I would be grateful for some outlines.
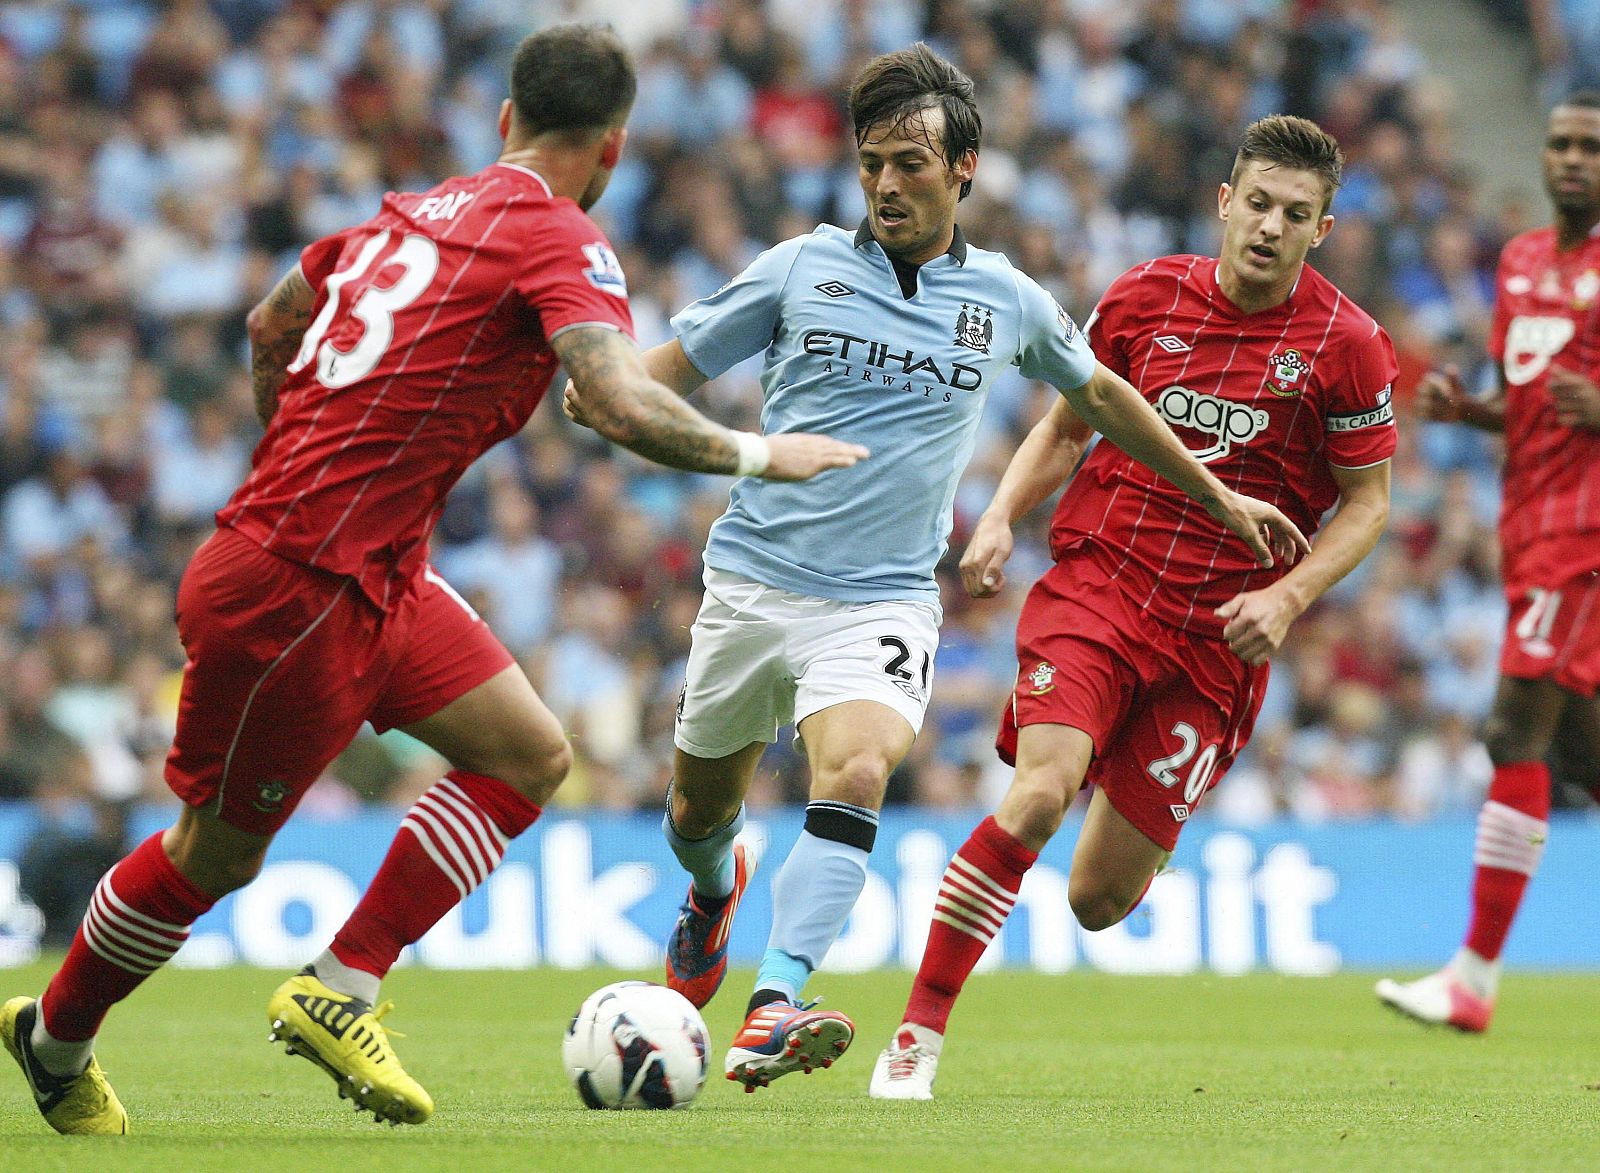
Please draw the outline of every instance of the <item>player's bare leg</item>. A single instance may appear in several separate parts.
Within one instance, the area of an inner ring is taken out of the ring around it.
[[[712,759],[698,757],[678,748],[662,833],[692,880],[666,948],[666,984],[689,999],[697,1007],[704,1007],[719,989],[726,974],[728,941],[736,911],[757,863],[754,853],[734,841],[743,826],[743,800],[767,743],[757,741],[729,755]]]
[[[434,1111],[431,1095],[402,1069],[380,1021],[393,1004],[377,1002],[379,983],[407,944],[413,943],[485,879],[499,863],[509,841],[532,824],[571,766],[571,752],[557,719],[542,702],[519,667],[510,666],[405,731],[440,752],[455,768],[411,806],[372,885],[326,952],[278,988],[267,1006],[273,1037],[324,1069],[336,1082],[340,1094],[387,1123],[422,1123]]]
[[[1600,695],[1588,698],[1573,695],[1569,698],[1555,732],[1549,759],[1555,777],[1587,791],[1596,801],[1600,801]]]
[[[800,1002],[804,985],[842,929],[863,887],[888,776],[911,749],[916,733],[903,715],[876,700],[849,700],[805,716],[799,726],[811,769],[811,786],[804,830],[773,881],[774,920],[744,1027],[732,1042],[725,1065],[728,1077],[752,1089],[790,1072],[830,1067],[853,1041],[855,1025],[843,1012],[819,1010]]]
[[[1502,677],[1484,736],[1495,771],[1477,826],[1471,921],[1463,946],[1442,970],[1408,983],[1381,978],[1375,991],[1382,1002],[1418,1021],[1476,1033],[1486,1029],[1492,1016],[1501,968],[1499,958],[1528,882],[1537,869],[1548,834],[1551,780],[1545,761],[1562,718],[1575,696],[1548,679],[1525,680]]]
[[[877,1060],[869,1087],[872,1098],[929,1101],[949,1015],[964,983],[1012,910],[1024,876],[1045,844],[1055,834],[1081,786],[1093,754],[1093,743],[1085,731],[1061,724],[1035,724],[1018,730],[1015,778],[995,815],[984,820],[955,854],[941,879],[926,945],[901,1025]]]
[[[185,807],[174,827],[150,837],[103,877],[65,960],[40,999],[14,998],[0,1008],[0,1038],[24,1072],[41,1114],[54,1129],[65,1134],[120,1134],[128,1132],[128,1116],[93,1056],[95,1037],[108,1010],[169,960],[188,936],[189,926],[221,896],[249,882],[259,870],[270,837],[242,831],[223,822],[212,812]]]
[[[1119,923],[1136,907],[1172,853],[1154,842],[1115,809],[1103,790],[1094,791],[1075,850],[1068,886],[1068,900],[1079,923],[1088,931],[1098,931]]]

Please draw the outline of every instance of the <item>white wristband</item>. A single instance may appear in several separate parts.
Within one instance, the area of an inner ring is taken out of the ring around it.
[[[751,432],[736,431],[732,433],[738,447],[738,462],[734,475],[742,477],[747,476],[759,476],[766,471],[770,460],[770,445],[763,435]]]

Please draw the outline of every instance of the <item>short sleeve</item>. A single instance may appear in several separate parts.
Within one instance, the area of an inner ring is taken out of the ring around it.
[[[764,350],[774,340],[780,321],[783,291],[806,238],[797,236],[762,253],[741,273],[715,293],[690,304],[672,317],[671,324],[688,360],[709,379],[718,376],[740,362]]]
[[[1110,370],[1131,382],[1127,332],[1129,324],[1138,321],[1136,298],[1142,286],[1135,269],[1124,273],[1106,290],[1089,318],[1085,331],[1096,358]]]
[[[303,249],[300,256],[299,267],[302,275],[313,290],[320,291],[329,277],[336,269],[344,248],[354,230],[346,229],[313,242]]]
[[[624,272],[607,239],[588,217],[571,205],[547,208],[538,221],[526,251],[526,260],[514,283],[518,292],[538,315],[547,340],[575,326],[592,325],[614,328],[630,337],[634,335]]]
[[[1397,446],[1391,391],[1398,372],[1393,345],[1387,333],[1373,323],[1371,337],[1352,340],[1347,350],[1346,369],[1329,390],[1325,419],[1327,460],[1338,467],[1359,468],[1379,463],[1393,456]]]
[[[1024,377],[1046,381],[1059,389],[1082,387],[1093,376],[1097,361],[1087,339],[1068,313],[1036,282],[1020,272],[1016,276],[1022,317],[1017,363]]]

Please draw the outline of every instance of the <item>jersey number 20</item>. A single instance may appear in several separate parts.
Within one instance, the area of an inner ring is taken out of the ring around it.
[[[338,388],[353,384],[371,373],[394,340],[393,316],[414,302],[431,284],[440,263],[436,244],[426,236],[406,235],[379,268],[400,267],[404,272],[387,287],[368,282],[348,305],[348,312],[362,322],[363,330],[359,341],[348,351],[339,350],[326,335],[345,308],[345,287],[361,279],[388,245],[392,234],[385,229],[368,239],[350,265],[328,276],[326,303],[305,333],[297,356],[287,369],[294,374],[315,360],[317,378],[325,387]]]
[[[1147,764],[1147,771],[1161,786],[1172,788],[1181,780],[1177,772],[1200,754],[1188,771],[1183,794],[1185,803],[1197,803],[1207,790],[1220,753],[1220,745],[1210,744],[1201,749],[1199,733],[1186,722],[1178,722],[1171,731],[1182,742],[1180,750]]]

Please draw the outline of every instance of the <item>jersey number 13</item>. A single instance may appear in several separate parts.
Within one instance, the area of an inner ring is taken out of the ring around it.
[[[383,230],[368,239],[349,266],[330,275],[327,280],[327,298],[319,314],[307,330],[289,372],[297,373],[315,360],[317,380],[330,389],[348,386],[371,374],[394,340],[394,315],[412,304],[428,287],[440,267],[437,245],[426,236],[407,235],[377,269],[373,264],[390,243],[391,231]],[[363,329],[360,339],[348,351],[338,349],[326,335],[344,311],[361,321]],[[402,268],[401,276],[386,287],[369,280],[363,285],[361,278],[392,266]],[[354,282],[359,290],[346,300],[346,287]]]

